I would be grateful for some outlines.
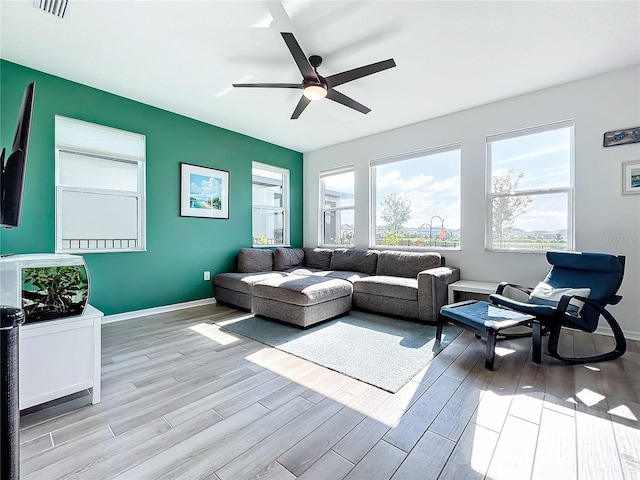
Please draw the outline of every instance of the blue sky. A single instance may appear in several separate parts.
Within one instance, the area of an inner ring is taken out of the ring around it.
[[[196,196],[206,198],[213,198],[221,196],[222,180],[221,178],[200,175],[191,173],[190,176],[190,194]]]
[[[570,154],[570,130],[566,128],[557,130],[493,142],[492,146],[493,176],[504,176],[510,169],[514,169],[514,176],[522,172],[524,176],[519,185],[519,190],[560,187],[569,187],[570,172],[568,159]]]
[[[383,225],[380,215],[381,208],[380,204],[384,197],[392,193],[397,193],[411,202],[411,218],[404,226],[417,228],[426,223],[430,223],[434,216],[443,217],[445,228],[460,229],[460,150],[454,150],[416,158],[409,160],[376,166],[376,221],[378,226]],[[440,220],[434,219],[434,225],[440,226]]]

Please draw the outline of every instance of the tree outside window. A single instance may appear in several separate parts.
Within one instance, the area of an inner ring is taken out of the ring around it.
[[[383,244],[388,245],[398,245],[400,234],[401,236],[403,226],[409,219],[411,215],[411,201],[404,196],[396,193],[391,193],[384,197],[381,203],[382,208],[381,213],[382,220],[386,223],[386,229],[383,238]]]
[[[506,238],[510,229],[514,226],[517,217],[525,213],[527,207],[532,201],[532,197],[527,195],[509,196],[497,197],[493,203],[493,238],[500,246],[504,246]],[[492,178],[493,188],[493,193],[499,193],[510,194],[516,191],[519,183],[524,175],[523,171],[514,179],[510,178],[514,170],[509,170],[508,174],[504,176],[496,176]]]

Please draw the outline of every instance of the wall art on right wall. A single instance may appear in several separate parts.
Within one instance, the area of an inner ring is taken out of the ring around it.
[[[631,128],[616,130],[604,133],[603,143],[603,147],[608,147],[632,143],[636,143],[640,142],[640,126]]]
[[[622,162],[622,194],[640,194],[640,160],[635,160],[631,161]]]

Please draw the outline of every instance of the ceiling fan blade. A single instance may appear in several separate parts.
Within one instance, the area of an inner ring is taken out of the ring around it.
[[[310,102],[308,98],[303,95],[298,103],[291,117],[291,119],[297,119],[301,114]]]
[[[365,114],[369,113],[372,110],[347,96],[333,89],[329,89],[326,98],[327,98],[336,102],[344,105]]]
[[[325,79],[329,87],[333,87],[385,70],[396,66],[394,59],[389,59],[383,61],[346,71],[326,77]]]
[[[287,83],[248,83],[246,84],[231,84],[235,87],[245,87],[268,88],[283,88],[302,89],[303,85],[299,83],[295,84]]]
[[[301,73],[305,80],[313,80],[319,83],[318,77],[306,56],[292,33],[280,32],[291,53]]]

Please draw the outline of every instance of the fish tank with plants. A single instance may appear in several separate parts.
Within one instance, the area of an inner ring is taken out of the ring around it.
[[[1,284],[0,301],[4,304],[19,306],[25,311],[25,324],[82,315],[89,300],[89,277],[83,257],[78,255],[54,254],[29,254],[4,257],[0,260],[0,280]]]

